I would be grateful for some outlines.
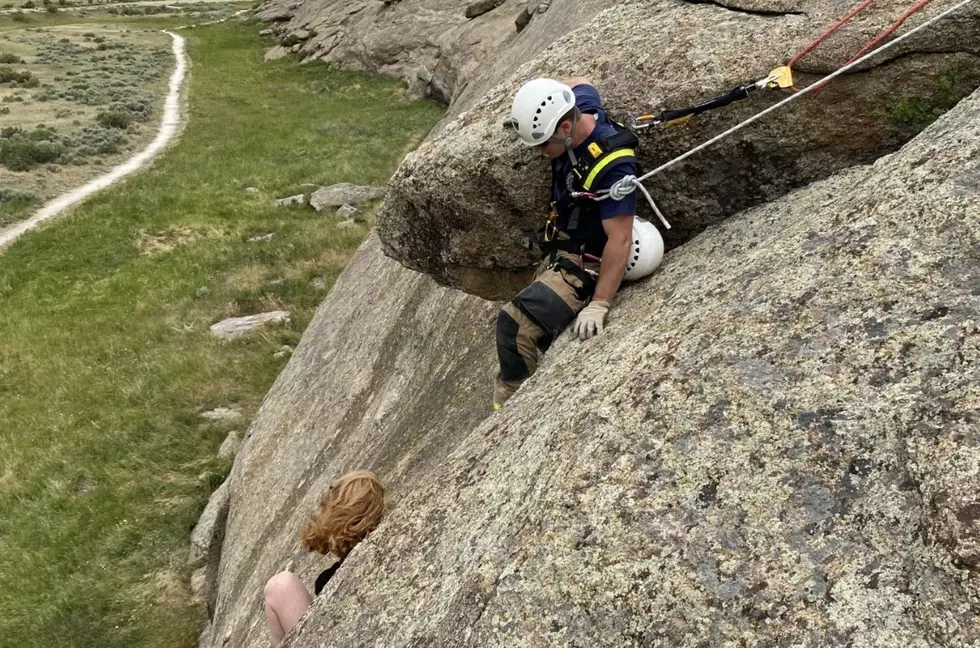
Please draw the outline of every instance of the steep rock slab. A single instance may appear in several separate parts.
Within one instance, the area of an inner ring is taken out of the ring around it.
[[[376,236],[370,236],[318,311],[250,426],[229,478],[231,497],[220,566],[215,617],[200,645],[247,647],[269,645],[262,605],[262,589],[266,580],[285,566],[298,547],[298,531],[316,510],[331,481],[350,469],[365,468],[379,472],[397,509],[403,496],[419,489],[455,446],[489,411],[495,359],[492,328],[495,306],[479,299],[435,285],[430,278],[408,270],[383,256]],[[330,560],[297,553],[293,569],[309,586]]]
[[[509,298],[524,281],[533,258],[518,246],[522,228],[540,226],[548,209],[548,163],[535,151],[521,147],[501,125],[508,112],[514,91],[527,79],[542,75],[587,74],[595,82],[613,114],[678,107],[697,102],[764,75],[815,36],[842,10],[836,3],[805,3],[806,15],[765,15],[706,4],[658,2],[625,4],[606,10],[570,34],[553,33],[556,42],[489,91],[406,159],[390,183],[389,194],[378,215],[378,228],[387,254],[445,284],[489,298]],[[870,68],[838,79],[817,97],[809,96],[649,181],[647,185],[674,227],[666,236],[669,247],[681,244],[711,224],[846,167],[871,161],[895,149],[921,128],[922,113],[951,104],[980,85],[980,5],[948,18],[881,57]],[[783,93],[771,91],[679,126],[644,132],[639,156],[645,169],[653,168],[783,98]],[[896,0],[879,4],[836,35],[799,69],[820,72],[836,68],[907,7]],[[920,21],[942,9],[931,5],[915,17]],[[812,83],[817,77],[801,73],[799,82]],[[567,4],[558,1],[542,21]]]
[[[370,538],[357,548],[283,646],[287,648],[382,646],[745,646],[973,646],[980,642],[980,572],[974,560],[980,472],[980,92],[898,152],[727,220],[672,253],[659,273],[623,293],[604,334],[585,344],[564,336],[555,343],[541,369],[497,415],[480,424],[436,471],[418,482]]]

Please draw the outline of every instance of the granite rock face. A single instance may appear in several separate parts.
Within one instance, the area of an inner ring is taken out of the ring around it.
[[[229,482],[233,484],[220,568],[214,620],[201,646],[268,646],[262,603],[262,590],[266,580],[293,560],[295,572],[310,585],[331,560],[297,551],[299,530],[315,512],[332,479],[353,468],[368,468],[382,475],[396,509],[401,499],[430,478],[452,450],[487,413],[496,358],[493,346],[494,304],[436,285],[432,280],[383,257],[377,237],[372,234],[330,292],[253,421],[236,456]]]
[[[485,412],[493,365],[490,335],[491,304],[441,288],[381,257],[373,238],[340,280],[264,404],[237,459],[211,645],[260,646],[266,642],[260,585],[290,558],[300,529],[330,478],[354,466],[375,468],[392,487],[396,504],[377,531],[357,547],[283,647],[359,646],[508,647],[517,646],[976,646],[980,640],[980,282],[980,96],[978,92],[894,154],[842,173],[715,225],[670,254],[657,274],[622,291],[604,334],[584,344],[565,334],[554,343],[539,371],[497,415]],[[317,564],[299,574],[312,583]]]

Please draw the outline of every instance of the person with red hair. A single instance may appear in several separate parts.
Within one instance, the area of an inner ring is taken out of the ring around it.
[[[319,514],[304,527],[300,534],[300,542],[307,550],[337,555],[338,561],[318,576],[314,588],[314,595],[318,595],[352,549],[359,542],[378,526],[387,506],[384,490],[378,477],[370,471],[356,470],[345,474],[333,482],[328,493],[321,501]],[[312,601],[312,596],[297,576],[288,570],[273,576],[264,586],[265,612],[270,626],[271,644],[274,648],[307,611]]]

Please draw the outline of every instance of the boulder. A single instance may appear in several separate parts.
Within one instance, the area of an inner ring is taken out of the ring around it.
[[[242,442],[239,432],[235,431],[231,431],[222,443],[217,453],[218,458],[232,458],[237,454]]]
[[[525,54],[538,52],[555,39],[553,34],[523,34],[524,43],[514,43],[514,21],[524,10],[524,2],[506,2],[473,18],[467,18],[463,4],[441,0],[406,0],[381,4],[376,0],[313,0],[290,10],[285,0],[267,0],[257,15],[260,20],[279,21],[286,33],[306,29],[317,33],[304,42],[300,54],[304,60],[318,59],[349,68],[403,78],[408,84],[410,97],[429,97],[446,104],[455,103],[472,86],[481,92],[487,88],[482,78],[499,73],[501,65],[517,67],[516,58],[500,61],[501,48],[508,47],[526,50]],[[613,0],[579,0],[566,3],[562,20],[565,30],[608,6],[616,4]],[[420,83],[416,73],[424,67],[431,73],[430,82]],[[492,59],[494,66],[485,65]]]
[[[354,466],[376,469],[398,500],[378,529],[355,550],[282,647],[409,645],[507,647],[519,645],[614,646],[972,646],[980,642],[976,551],[980,450],[980,97],[978,92],[895,154],[839,174],[727,219],[671,252],[659,272],[620,293],[604,334],[583,344],[568,334],[556,339],[539,370],[497,414],[487,413],[492,371],[492,304],[442,288],[383,259],[373,238],[366,243],[318,313],[250,428],[252,438],[236,463],[213,634],[246,648],[268,642],[258,602],[262,584],[293,552],[298,531],[333,477]]]
[[[209,331],[216,337],[228,339],[245,335],[262,325],[288,323],[290,319],[290,313],[285,311],[272,311],[259,314],[240,317],[228,318],[210,326]]]
[[[386,191],[384,187],[362,186],[349,183],[341,183],[317,189],[310,197],[310,203],[318,212],[330,207],[340,207],[346,205],[353,205],[357,203],[377,199],[383,197]]]
[[[264,55],[264,61],[273,61],[287,56],[289,52],[287,48],[281,45],[277,45],[267,50]]]
[[[543,155],[516,142],[510,129],[502,128],[516,90],[529,78],[544,75],[561,77],[573,71],[590,77],[615,117],[690,105],[723,93],[737,85],[761,78],[816,36],[841,12],[839,5],[820,2],[805,3],[806,16],[787,10],[784,15],[686,2],[650,4],[636,2],[612,7],[571,33],[554,33],[556,40],[549,48],[487,90],[475,105],[457,115],[404,160],[391,182],[376,223],[387,253],[409,267],[430,274],[440,282],[491,299],[510,298],[526,281],[537,254],[527,253],[519,244],[523,229],[540,227],[549,211],[549,167]],[[980,85],[980,5],[939,22],[851,74],[838,78],[816,96],[807,96],[647,181],[646,185],[673,226],[665,235],[668,249],[682,244],[709,226],[751,206],[770,201],[798,187],[895,150],[917,132],[928,119]],[[750,99],[672,127],[655,128],[642,132],[639,153],[642,169],[653,169],[786,97],[782,90],[756,92]],[[885,2],[840,31],[797,66],[797,84],[806,85],[835,69],[907,7],[897,0]],[[537,16],[533,24],[546,23],[556,30],[567,2],[558,1],[557,11]],[[640,215],[656,220],[641,198]],[[939,11],[937,7],[916,16],[919,21]],[[506,62],[510,49],[498,57]]]
[[[194,569],[191,579],[191,589],[194,596],[203,600],[209,621],[213,617],[217,592],[216,585],[226,521],[229,508],[230,490],[227,480],[213,493],[198,522],[191,534],[191,547],[187,566]]]
[[[230,493],[227,481],[213,492],[198,522],[191,533],[188,566],[195,569],[205,566],[214,554],[220,554],[220,547],[224,534],[225,523],[229,509]]]

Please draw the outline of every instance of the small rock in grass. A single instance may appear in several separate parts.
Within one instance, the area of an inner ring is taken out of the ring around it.
[[[358,212],[357,208],[349,204],[345,204],[338,208],[336,212],[338,216],[345,218],[349,218]]]
[[[304,194],[295,195],[279,199],[277,199],[274,201],[277,206],[300,205],[305,204],[306,200]]]
[[[314,288],[318,290],[322,290],[326,289],[326,281],[321,277],[316,277],[311,280],[311,284]]]
[[[273,35],[274,31],[270,28],[260,30],[259,35],[262,36],[266,36]]]
[[[352,228],[357,226],[357,222],[352,219],[348,219],[340,222],[336,225],[338,229],[347,229]]]
[[[196,298],[202,298],[208,296],[210,293],[210,289],[206,287],[199,287],[196,292]]]
[[[218,338],[233,338],[247,334],[260,325],[271,323],[286,323],[290,321],[290,313],[285,311],[273,311],[264,313],[242,317],[229,318],[210,326],[210,332]]]
[[[239,411],[233,408],[219,407],[200,414],[201,417],[213,421],[221,421],[239,418],[241,414]]]
[[[273,357],[277,358],[281,358],[291,354],[293,352],[293,348],[288,345],[282,345],[279,350],[274,353]]]
[[[368,200],[372,200],[383,197],[386,191],[385,187],[355,185],[350,183],[341,183],[329,186],[322,187],[313,193],[310,198],[310,203],[318,212],[328,207],[339,207],[345,205],[351,205]]]
[[[270,241],[275,237],[275,233],[268,233],[266,234],[253,236],[248,238],[248,242],[252,243],[259,242],[266,242]]]
[[[264,61],[271,61],[279,59],[284,57],[288,55],[288,50],[284,46],[278,45],[267,50],[264,55]]]
[[[245,187],[244,191],[250,193],[254,193],[259,191],[259,189],[255,187]]]

